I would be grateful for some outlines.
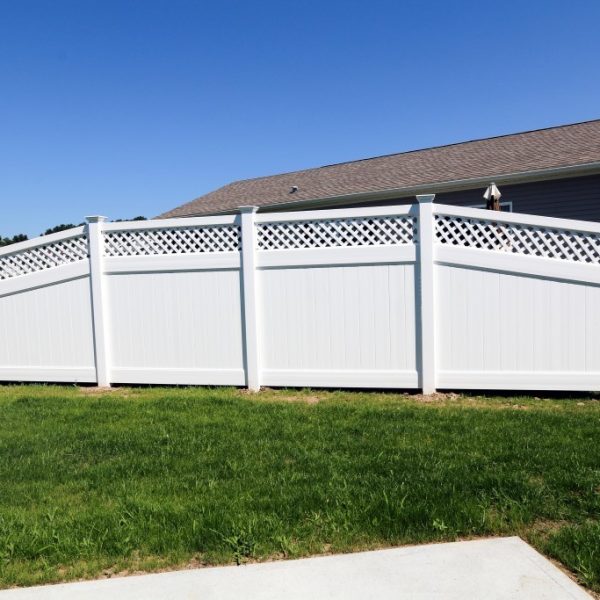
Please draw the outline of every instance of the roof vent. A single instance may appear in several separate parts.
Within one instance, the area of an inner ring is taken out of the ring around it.
[[[299,187],[295,185],[293,186],[292,186],[289,192],[291,194],[297,192],[298,188]]]

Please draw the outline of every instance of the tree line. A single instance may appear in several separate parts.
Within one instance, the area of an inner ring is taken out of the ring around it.
[[[30,238],[25,234],[17,234],[11,237],[4,237],[0,234],[0,247],[7,246],[16,243],[26,241]],[[84,224],[82,222],[78,225],[70,223],[68,224],[60,224],[45,230],[40,236],[43,236],[67,230]],[[142,216],[138,216],[132,219],[117,219],[113,222],[121,222],[129,220],[138,221],[146,220],[146,217]]]

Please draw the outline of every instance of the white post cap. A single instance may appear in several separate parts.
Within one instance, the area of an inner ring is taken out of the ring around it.
[[[435,194],[424,194],[422,195],[417,195],[416,197],[419,204],[426,203],[431,203],[433,202],[435,198]]]
[[[86,216],[85,218],[88,223],[94,223],[105,222],[108,218],[104,216],[95,215],[97,216]]]
[[[250,205],[247,206],[240,206],[238,210],[242,213],[253,213],[257,212],[258,208],[258,206]]]

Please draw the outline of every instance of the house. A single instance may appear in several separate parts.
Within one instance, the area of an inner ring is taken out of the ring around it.
[[[501,209],[544,216],[600,221],[600,119],[590,121],[347,162],[288,173],[233,182],[162,214],[160,218],[194,216],[235,212],[242,205],[258,205],[261,212],[412,203],[417,193],[436,193],[436,202],[454,205],[484,207],[483,193],[490,182],[494,181],[502,192]]]

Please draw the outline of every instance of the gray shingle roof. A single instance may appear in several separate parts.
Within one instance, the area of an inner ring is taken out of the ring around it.
[[[492,178],[507,174],[574,166],[600,162],[600,119],[587,122],[448,145],[326,166],[288,173],[233,182],[165,213],[161,217],[179,217],[233,211],[243,205],[256,205],[263,207],[361,193],[375,193],[390,189],[399,189],[467,179]],[[293,194],[289,192],[294,185],[298,188]]]

